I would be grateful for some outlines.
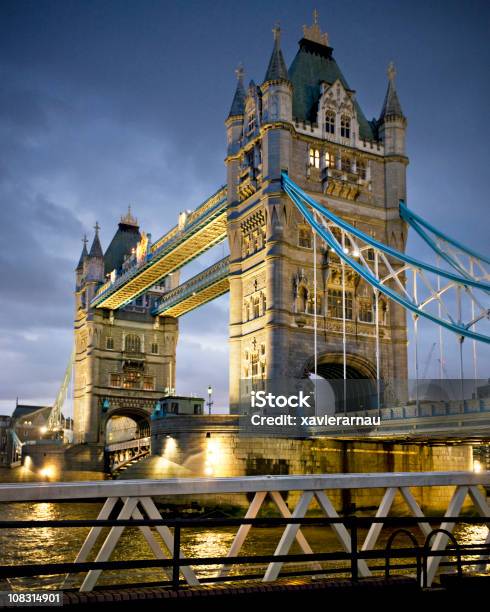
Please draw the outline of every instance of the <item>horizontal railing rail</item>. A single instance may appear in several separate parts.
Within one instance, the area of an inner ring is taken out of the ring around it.
[[[261,476],[139,480],[21,483],[0,483],[0,501],[39,501],[68,499],[99,498],[130,496],[136,497],[151,496],[210,495],[224,493],[245,493],[281,491],[319,491],[331,489],[360,489],[398,487],[419,487],[477,485],[490,486],[490,472],[436,472],[366,473],[271,476]]]
[[[346,574],[355,582],[360,578],[358,568],[359,560],[374,561],[384,560],[384,564],[370,565],[370,569],[384,572],[386,578],[390,577],[393,570],[415,570],[419,585],[427,587],[427,569],[429,559],[433,557],[441,558],[456,556],[455,560],[447,559],[439,563],[441,567],[456,567],[461,576],[463,566],[481,565],[481,558],[490,556],[490,542],[479,544],[459,544],[452,535],[453,544],[444,550],[431,550],[430,541],[441,529],[431,529],[420,546],[413,534],[407,530],[405,526],[419,523],[420,517],[375,517],[348,516],[344,517],[301,517],[214,518],[198,519],[187,518],[127,520],[123,519],[45,520],[0,520],[0,529],[20,529],[90,527],[153,527],[164,526],[173,528],[174,544],[171,557],[156,559],[134,559],[118,561],[88,561],[68,563],[53,563],[14,565],[0,565],[0,578],[15,578],[90,572],[94,571],[162,568],[171,570],[171,579],[143,584],[157,584],[178,590],[184,582],[180,577],[183,567],[246,565],[262,565],[279,562],[301,564],[299,568],[281,573],[283,577]],[[183,558],[181,552],[182,531],[203,527],[227,527],[241,525],[260,527],[299,524],[303,526],[331,526],[342,522],[350,531],[350,550],[293,554],[264,554]],[[373,522],[386,526],[404,525],[405,529],[394,532],[384,548],[369,550],[359,548],[359,528],[370,526]],[[201,577],[200,583],[232,582],[262,579],[262,574],[245,573]],[[473,524],[490,522],[490,516],[480,517],[445,517],[448,522]],[[347,562],[343,567],[303,568],[307,564],[334,561]],[[392,544],[395,535],[409,536],[413,546],[395,548]],[[425,521],[431,523],[440,521],[439,516],[426,516]],[[414,563],[399,563],[407,559],[414,559]],[[475,559],[462,558],[467,557],[479,557]],[[392,564],[392,558],[399,561]]]

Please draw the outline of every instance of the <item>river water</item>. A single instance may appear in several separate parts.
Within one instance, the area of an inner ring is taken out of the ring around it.
[[[0,564],[54,563],[73,562],[90,528],[40,528],[40,529],[0,531]],[[96,518],[101,506],[99,503],[78,503],[18,503],[0,504],[0,520],[52,520]],[[182,552],[189,557],[223,556],[228,552],[236,532],[235,528],[187,529],[182,532]],[[126,528],[111,558],[117,560],[154,558],[139,528]],[[241,554],[272,554],[282,534],[283,528],[266,528],[256,527],[251,529],[242,547]],[[130,569],[126,572],[103,572],[97,584],[134,583],[156,581],[166,579],[161,568],[148,569]],[[306,527],[301,530],[315,552],[327,552],[341,550],[338,540],[330,527]],[[10,579],[10,587],[16,590],[39,588],[57,589],[61,587],[65,576],[48,576],[32,578]],[[486,526],[464,524],[457,528],[457,539],[463,543],[480,543],[486,538],[487,530]],[[23,467],[13,470],[0,468],[0,482],[22,482],[39,480],[38,476]],[[65,480],[94,480],[103,478],[103,474],[90,472],[72,472],[65,475]],[[200,577],[216,575],[217,566],[202,566],[195,569]],[[390,529],[383,528],[377,546],[382,548],[390,534]],[[325,567],[346,567],[342,562],[330,562]],[[71,587],[81,583],[81,575],[75,575]],[[291,553],[301,552],[296,543],[291,549]],[[362,542],[366,532],[361,530],[358,541]],[[285,571],[291,570],[294,565],[288,564]],[[254,565],[253,573],[259,570],[259,566]],[[108,531],[104,530],[99,543]],[[406,545],[402,540],[397,545]],[[88,559],[93,560],[94,554]]]

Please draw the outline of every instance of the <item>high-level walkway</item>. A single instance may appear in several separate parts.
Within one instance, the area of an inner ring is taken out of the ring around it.
[[[227,236],[227,192],[226,187],[221,187],[218,191],[192,212],[181,218],[181,222],[161,238],[152,244],[145,259],[114,279],[107,282],[100,288],[91,303],[92,307],[115,309],[121,308],[155,285],[166,276],[182,267],[209,249],[225,240]]]

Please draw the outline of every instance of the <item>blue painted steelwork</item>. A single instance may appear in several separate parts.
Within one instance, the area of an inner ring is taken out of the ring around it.
[[[432,248],[437,247],[434,241],[430,237],[426,238],[427,234],[419,227],[422,226],[441,239],[470,256],[480,260],[490,265],[490,258],[483,255],[466,246],[445,234],[436,228],[424,219],[409,209],[401,199],[399,206],[400,216],[423,237]]]
[[[466,326],[444,320],[422,309],[414,300],[410,301],[383,283],[367,268],[362,266],[354,259],[347,255],[339,244],[333,237],[315,218],[307,206],[310,206],[337,226],[384,253],[408,264],[418,271],[422,269],[450,280],[464,288],[468,285],[485,291],[490,289],[488,284],[465,278],[419,261],[388,246],[379,242],[347,223],[319,204],[294,183],[286,174],[282,172],[282,184],[285,191],[309,224],[337,255],[342,260],[353,269],[373,287],[415,315],[420,316],[461,336],[490,344],[490,337],[473,331]]]
[[[390,256],[394,257],[416,268],[425,270],[432,273],[466,286],[471,286],[484,291],[490,291],[490,284],[461,276],[416,259],[372,238],[346,222],[318,203],[309,196],[290,179],[287,174],[282,173],[283,187],[287,187],[298,195],[313,208],[337,225],[368,244]]]

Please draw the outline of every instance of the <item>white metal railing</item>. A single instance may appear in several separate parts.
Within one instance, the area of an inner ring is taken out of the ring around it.
[[[182,479],[8,484],[0,484],[0,502],[37,502],[63,500],[82,500],[98,498],[104,501],[98,516],[99,521],[108,519],[119,501],[122,505],[117,516],[117,520],[163,519],[153,499],[162,496],[168,497],[234,494],[239,495],[254,494],[245,516],[246,520],[255,518],[267,497],[276,505],[283,518],[303,519],[313,499],[328,518],[340,518],[330,498],[331,490],[384,489],[384,494],[373,518],[387,517],[398,492],[407,505],[409,515],[418,519],[417,523],[425,537],[433,530],[411,490],[415,487],[454,487],[444,517],[458,517],[468,495],[477,513],[483,517],[490,517],[490,507],[480,486],[490,487],[490,472],[424,472],[418,473],[330,474],[325,475],[264,476],[229,478],[194,478]],[[112,527],[100,546],[96,546],[103,527],[94,526],[90,531],[74,562],[84,562],[93,550],[97,549],[95,560],[103,562],[109,559],[125,527]],[[162,526],[155,528],[162,541],[158,541],[150,529],[140,526],[141,531],[156,558],[162,559],[171,557],[174,546],[173,535],[168,527]],[[287,555],[295,539],[304,553],[311,554],[312,548],[301,531],[299,522],[286,525],[273,556]],[[362,545],[361,551],[374,550],[383,525],[373,520]],[[251,524],[241,524],[226,557],[237,556],[251,528]],[[343,522],[337,522],[331,526],[344,550],[350,552],[350,536]],[[103,570],[91,569],[86,575],[79,590],[91,591]],[[262,581],[273,581],[279,576],[283,561],[269,563]],[[442,557],[434,556],[429,559],[427,570],[427,583],[432,584]],[[189,585],[199,585],[198,577],[190,565],[184,565],[180,571]],[[431,551],[445,550],[448,542],[448,534],[440,532],[433,540]],[[299,491],[299,500],[291,513],[281,493],[291,491]],[[364,577],[371,576],[366,560],[359,559],[358,564],[359,574]],[[451,534],[455,523],[442,517],[440,527]],[[223,565],[218,575],[226,575],[231,567]],[[482,566],[489,561],[485,558],[479,562]],[[490,543],[490,531],[486,537],[486,544]]]

